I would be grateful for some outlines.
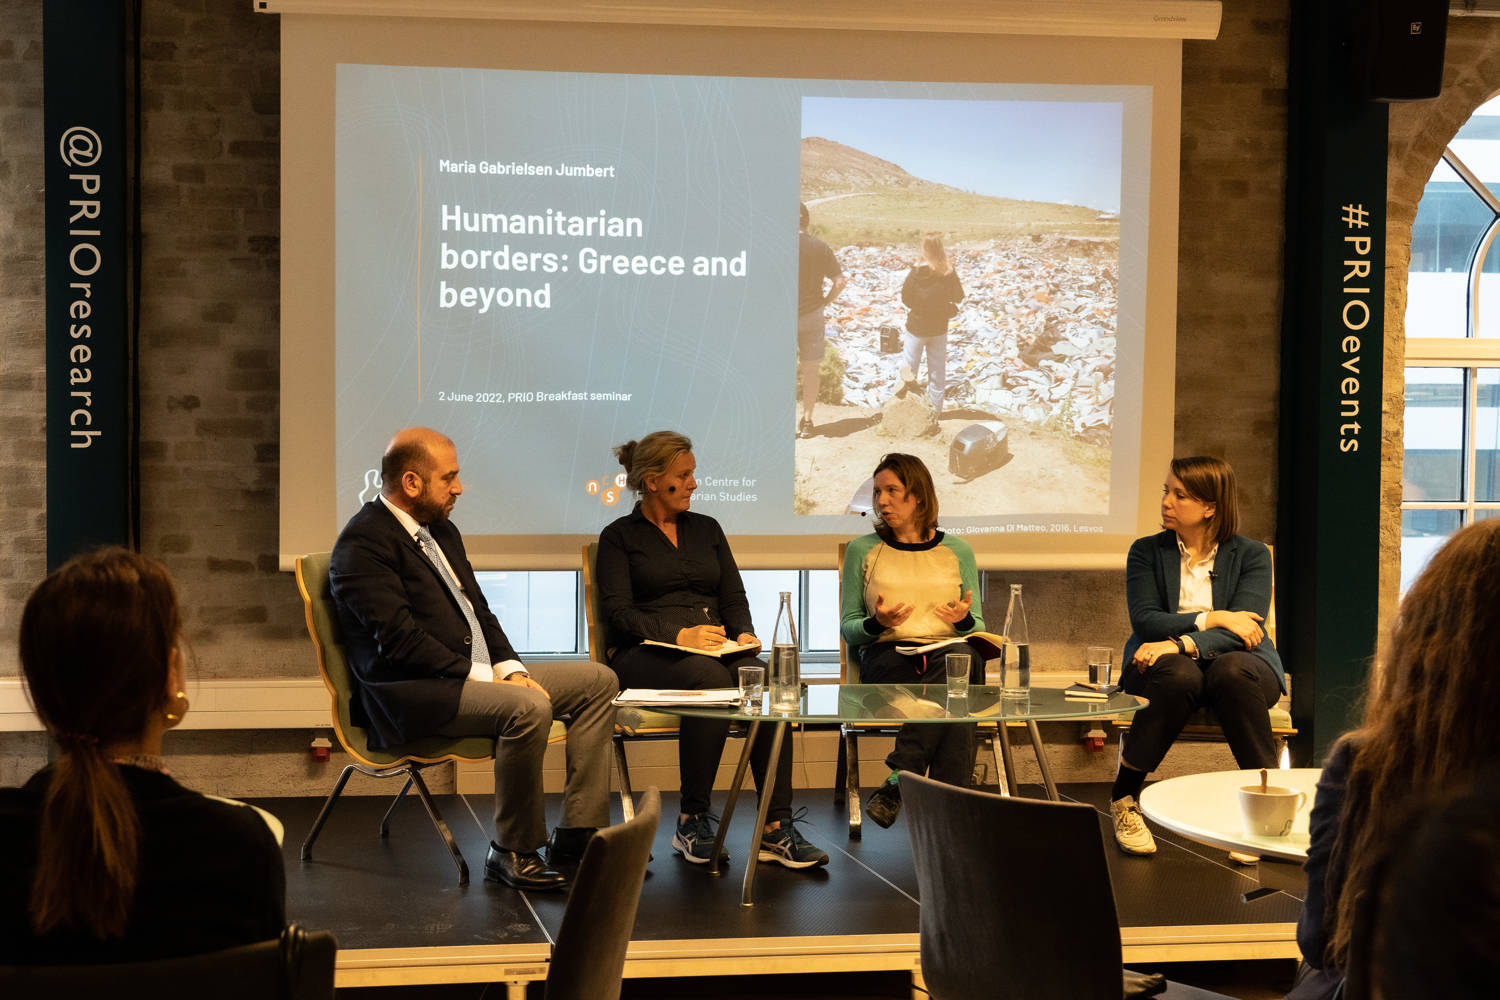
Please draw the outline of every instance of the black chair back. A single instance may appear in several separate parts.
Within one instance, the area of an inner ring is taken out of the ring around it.
[[[215,1000],[331,1000],[334,996],[334,966],[338,942],[330,932],[306,932],[293,924],[277,939],[197,955],[132,963],[84,964],[61,966],[0,966],[0,995],[9,1000],[72,1000],[76,998],[108,997],[112,1000],[161,1000],[165,997],[211,997]]]
[[[1121,941],[1098,813],[1087,805],[1005,797],[947,785],[904,771],[900,777],[902,800],[906,807],[920,895],[920,949],[922,978],[935,1000],[969,1000],[980,997],[1037,1000],[1117,1000],[1121,995]]]
[[[655,786],[646,788],[636,806],[634,819],[600,830],[589,842],[574,880],[548,970],[545,995],[548,1000],[618,1000],[626,951],[633,928],[644,878],[660,816],[660,796]]]

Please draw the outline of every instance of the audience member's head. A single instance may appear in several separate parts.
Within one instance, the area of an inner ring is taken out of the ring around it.
[[[1325,963],[1341,969],[1348,954],[1356,901],[1371,884],[1376,860],[1390,843],[1406,839],[1401,826],[1415,799],[1463,785],[1500,756],[1492,733],[1500,706],[1500,518],[1478,522],[1458,532],[1433,557],[1404,598],[1368,688],[1363,724],[1352,736],[1356,743],[1330,866],[1345,872],[1341,887],[1329,897],[1325,918],[1329,942]]]
[[[37,934],[67,927],[103,939],[123,934],[133,896],[139,861],[138,816],[114,760],[117,756],[160,752],[161,734],[184,714],[183,657],[178,644],[181,622],[174,587],[163,565],[152,558],[112,547],[77,557],[46,577],[25,604],[19,632],[19,655],[32,706],[59,747],[45,801],[29,912]]]

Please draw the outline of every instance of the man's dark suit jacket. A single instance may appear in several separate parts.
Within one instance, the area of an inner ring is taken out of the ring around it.
[[[353,721],[370,729],[372,746],[382,747],[429,735],[454,717],[471,664],[471,631],[468,621],[435,567],[391,511],[377,497],[354,515],[342,531],[331,554],[330,582],[349,664],[359,686],[352,703]],[[489,607],[472,571],[459,530],[445,518],[427,525],[475,609],[493,662],[518,658]]]
[[[1195,630],[1195,614],[1176,612],[1181,580],[1181,556],[1175,531],[1167,530],[1135,540],[1128,553],[1126,574],[1127,602],[1133,632],[1122,654],[1122,664],[1130,665],[1136,649],[1144,642],[1161,641],[1175,636],[1191,635],[1202,659],[1211,659],[1223,653],[1245,649],[1240,639],[1226,629]],[[1268,613],[1272,589],[1272,566],[1270,552],[1264,543],[1233,534],[1219,545],[1212,572],[1212,603],[1215,610],[1251,611],[1265,617]],[[1269,634],[1252,652],[1271,667],[1283,691],[1285,687],[1283,666]]]

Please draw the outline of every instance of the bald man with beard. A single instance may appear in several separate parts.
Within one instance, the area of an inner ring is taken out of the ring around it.
[[[350,518],[332,551],[330,581],[349,664],[358,684],[350,705],[354,723],[368,729],[371,745],[380,748],[428,736],[483,736],[496,738],[494,836],[485,863],[485,878],[522,890],[563,889],[568,877],[557,869],[576,864],[595,829],[608,824],[609,756],[617,683],[612,671],[596,662],[522,664],[478,584],[457,528],[449,517],[462,490],[456,446],[448,437],[428,428],[407,428],[392,438],[381,461],[382,493]],[[543,758],[553,718],[567,720],[567,776],[561,825],[547,838],[542,781]]]

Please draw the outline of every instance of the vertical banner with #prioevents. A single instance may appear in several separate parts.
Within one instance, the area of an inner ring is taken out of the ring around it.
[[[1292,715],[1298,729],[1297,764],[1318,765],[1338,736],[1358,722],[1357,711],[1376,643],[1379,560],[1379,510],[1388,118],[1386,105],[1367,99],[1356,76],[1351,18],[1340,15],[1340,5],[1292,5],[1289,92],[1285,312],[1282,346],[1281,456],[1276,564],[1278,581],[1278,643],[1292,681]]]

